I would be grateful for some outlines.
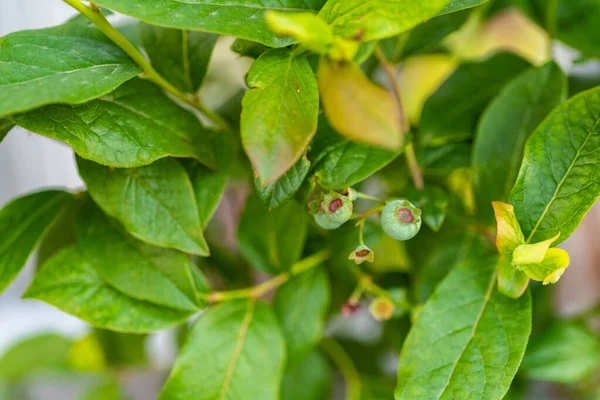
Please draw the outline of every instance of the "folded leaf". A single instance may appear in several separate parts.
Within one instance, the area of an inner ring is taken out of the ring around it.
[[[273,304],[278,319],[287,345],[287,364],[289,368],[299,365],[303,361],[311,354],[322,337],[331,298],[329,278],[324,270],[317,268],[295,277],[289,282],[278,289]]]
[[[294,166],[275,182],[265,187],[260,186],[259,180],[255,177],[255,184],[256,192],[263,201],[269,210],[275,209],[281,206],[291,199],[301,187],[311,167],[311,163],[306,156],[303,156]]]
[[[57,103],[80,104],[101,96],[112,91],[125,82],[142,72],[126,54],[88,21],[84,19],[75,19],[66,24],[48,29],[23,31],[10,34],[0,39],[0,116],[26,111],[48,104]]]
[[[420,312],[403,346],[400,361],[395,399],[465,399],[470,397],[480,399],[502,399],[506,393],[523,357],[531,329],[531,296],[527,293],[519,299],[511,299],[503,295],[495,289],[497,265],[497,257],[478,257],[469,259],[452,271],[439,286]]]
[[[398,35],[435,16],[448,4],[449,0],[431,0],[417,2],[410,0],[328,0],[319,13],[333,28],[334,33],[347,39],[352,39],[362,41],[374,41]]]
[[[425,146],[436,146],[452,142],[456,142],[471,138],[475,132],[478,119],[488,103],[500,90],[505,84],[519,74],[529,66],[527,62],[514,54],[506,53],[500,53],[480,62],[471,62],[462,64],[425,103],[421,114],[420,137],[420,143]]]
[[[187,398],[201,400],[233,400],[245,398],[249,399],[276,400],[280,398],[280,388],[285,362],[285,343],[276,319],[272,311],[265,303],[248,300],[227,302],[216,306],[203,314],[192,329],[164,387],[159,399],[166,400]]]
[[[138,300],[127,295],[114,288],[104,281],[76,247],[67,247],[59,252],[42,266],[23,298],[32,298],[44,301],[97,327],[123,332],[141,333],[150,332],[173,327],[183,322],[191,316],[193,312],[173,309]]]
[[[113,169],[79,158],[77,160],[80,175],[86,184],[91,196],[105,212],[120,221],[128,232],[137,238],[153,245],[178,249],[185,252],[205,256],[209,254],[208,246],[205,240],[192,185],[185,170],[178,161],[170,158],[163,159],[145,167],[130,169]]]
[[[271,29],[279,35],[292,37],[308,49],[318,54],[327,54],[335,39],[330,26],[320,17],[312,13],[286,13],[270,11],[265,13],[265,18]]]
[[[141,36],[143,45],[155,69],[169,81],[182,91],[189,93],[194,93],[198,91],[205,77],[210,59],[218,36],[208,33],[166,28],[147,24],[141,24]]]
[[[200,123],[196,116],[180,107],[170,100],[159,88],[148,82],[136,79],[127,83],[111,93],[91,102],[77,106],[63,105],[53,105],[14,116],[15,122],[26,129],[67,143],[82,157],[104,165],[119,167],[134,167],[147,165],[157,160],[168,156],[181,157],[192,157],[211,167],[215,167],[215,157],[210,138],[211,132]]]
[[[567,83],[565,75],[556,63],[550,62],[541,67],[528,70],[507,84],[487,108],[478,125],[473,151],[474,186],[478,203],[478,212],[488,221],[492,216],[491,201],[507,201],[518,174],[522,159],[526,141],[530,135],[553,109],[567,98]]]
[[[570,260],[569,255],[564,249],[553,248],[548,250],[543,260],[537,263],[523,264],[515,265],[518,269],[526,273],[532,280],[542,281],[544,285],[557,282],[569,265]]]
[[[357,64],[345,62],[338,62],[322,57],[319,66],[318,74],[319,88],[321,95],[324,109],[328,119],[337,132],[351,140],[358,142],[375,146],[393,151],[399,151],[403,141],[400,120],[397,106],[390,92],[370,81]]]
[[[202,227],[205,229],[215,213],[224,194],[229,178],[227,171],[212,171],[201,165],[196,163],[187,168],[188,174],[193,187],[200,220]]]
[[[40,241],[71,202],[72,198],[68,192],[53,190],[35,193],[14,200],[3,207],[0,211],[0,292],[1,294],[26,264],[27,260]]]
[[[575,96],[555,109],[533,133],[526,144],[524,159],[516,183],[511,192],[510,203],[514,205],[516,215],[528,243],[534,243],[554,237],[558,232],[562,233],[557,243],[567,239],[574,231],[600,194],[600,178],[596,172],[600,161],[600,89],[594,89]]]
[[[555,237],[533,244],[521,244],[514,250],[512,259],[512,263],[515,265],[524,264],[541,263],[544,259],[548,250],[554,241],[558,240],[560,233],[558,233]]]
[[[269,29],[262,15],[265,11],[272,10],[287,12],[300,12],[320,9],[325,0],[197,0],[185,2],[178,0],[100,0],[95,3],[105,7],[155,25],[181,29],[211,32],[259,42],[272,47],[285,47],[292,43],[292,40],[279,37]]]
[[[529,277],[525,273],[518,269],[511,263],[511,258],[504,256],[500,256],[498,270],[498,288],[499,292],[511,298],[517,299],[523,295],[529,284]]]
[[[292,201],[273,211],[268,211],[257,195],[250,195],[247,200],[238,228],[238,238],[240,249],[252,267],[267,273],[274,274],[286,271],[296,262],[300,259],[305,242],[307,233],[308,214],[298,202]]]
[[[496,246],[499,252],[503,255],[512,256],[513,251],[520,245],[525,242],[524,237],[514,211],[514,207],[510,204],[497,201],[493,201],[492,204],[496,216],[497,226]]]
[[[317,128],[319,97],[316,79],[306,57],[296,57],[288,49],[277,49],[266,52],[257,59],[249,71],[247,80],[251,90],[244,95],[241,119],[241,131],[243,146],[263,186],[272,183],[288,171],[306,151],[307,147]]]

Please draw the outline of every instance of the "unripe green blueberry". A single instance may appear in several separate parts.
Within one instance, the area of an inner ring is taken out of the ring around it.
[[[353,203],[347,197],[333,191],[323,197],[323,199],[319,202],[317,209],[314,214],[315,222],[321,227],[325,229],[336,229],[351,218],[353,211]]]
[[[391,201],[387,203],[382,212],[381,220],[382,228],[387,235],[399,241],[405,241],[411,239],[419,232],[421,225],[421,210],[417,208],[407,200],[400,199]]]

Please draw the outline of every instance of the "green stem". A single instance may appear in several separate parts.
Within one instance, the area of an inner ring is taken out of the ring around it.
[[[410,127],[406,118],[402,101],[401,92],[396,74],[396,69],[386,58],[378,45],[375,49],[375,54],[378,59],[381,66],[386,74],[392,89],[392,93],[396,103],[402,131],[407,135],[410,131]],[[406,147],[405,152],[405,156],[411,172],[412,178],[416,188],[420,190],[424,189],[424,182],[421,171],[419,167],[413,145],[414,144],[410,143]]]
[[[370,216],[378,213],[383,210],[384,206],[382,205],[362,213],[358,213],[353,215],[350,219],[365,219]]]
[[[369,200],[377,202],[381,202],[382,200],[378,198],[368,195],[364,193],[360,192],[357,191],[357,198],[366,199],[364,200]]]
[[[320,265],[329,258],[329,252],[324,250],[306,258],[294,264],[289,271],[278,275],[271,279],[255,286],[243,289],[227,291],[218,291],[202,296],[203,299],[213,303],[248,298],[257,299],[274,289],[282,285],[288,281],[293,277]]]
[[[321,347],[336,366],[342,375],[346,383],[345,400],[360,400],[361,396],[361,382],[360,375],[353,361],[341,346],[334,339],[323,339],[321,342]]]
[[[152,66],[141,52],[117,30],[113,27],[98,8],[94,5],[88,7],[79,0],[62,0],[66,3],[74,8],[80,13],[89,19],[110,39],[126,53],[144,72],[141,77],[153,82],[171,94],[184,103],[198,110],[214,124],[225,131],[232,131],[232,129],[224,119],[214,112],[206,107],[197,97],[185,93],[177,88],[160,75]]]
[[[365,218],[363,218],[359,221],[358,226],[359,224],[359,244],[363,246],[365,245],[364,242],[364,230]]]

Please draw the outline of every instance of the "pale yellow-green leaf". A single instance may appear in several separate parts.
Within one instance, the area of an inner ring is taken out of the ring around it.
[[[359,66],[353,63],[337,62],[322,57],[319,67],[318,76],[319,87],[325,112],[334,129],[344,136],[353,141],[391,150],[398,150],[402,144],[402,134],[400,120],[393,97],[390,92],[370,81],[362,71]]]
[[[526,264],[541,263],[544,259],[548,250],[553,242],[559,238],[560,232],[552,238],[533,244],[521,244],[514,250],[513,254],[512,263],[515,265]]]
[[[525,241],[524,236],[515,215],[514,208],[511,204],[497,201],[491,203],[495,213],[497,224],[497,232],[496,245],[500,253],[504,255],[511,255],[515,249]]]
[[[553,248],[548,250],[544,258],[540,263],[536,263],[521,265],[517,265],[517,268],[526,273],[532,280],[542,281],[544,285],[551,283],[556,283],[569,265],[570,260],[569,255],[564,249]]]
[[[287,13],[272,11],[265,12],[265,19],[271,30],[280,35],[292,37],[310,50],[319,54],[326,54],[334,41],[334,37],[330,26],[319,16],[309,12],[295,13]]]
[[[523,272],[513,266],[509,257],[504,256],[500,256],[499,262],[498,279],[497,277],[498,285],[498,290],[503,294],[514,299],[521,297],[527,288],[529,281],[529,277]]]

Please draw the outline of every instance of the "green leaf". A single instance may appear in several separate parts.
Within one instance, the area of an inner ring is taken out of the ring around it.
[[[354,141],[375,146],[389,150],[398,151],[403,142],[400,119],[397,110],[397,105],[391,93],[387,90],[373,83],[355,63],[333,61],[321,56],[318,72],[319,89],[321,96],[325,113],[332,126],[343,136]]]
[[[95,3],[124,14],[131,16],[151,24],[180,29],[205,31],[237,37],[262,43],[272,47],[285,47],[292,43],[292,40],[279,37],[270,30],[262,16],[265,11],[272,10],[287,12],[294,12],[316,10],[320,9],[325,0],[199,0],[183,3],[178,0],[100,0]]]
[[[280,207],[290,200],[301,187],[311,167],[311,163],[305,155],[295,165],[275,182],[265,187],[261,187],[258,178],[254,180],[257,193],[269,210],[272,210]]]
[[[139,333],[150,332],[173,327],[187,320],[193,313],[189,311],[177,310],[134,299],[116,289],[103,280],[90,263],[84,259],[83,254],[75,247],[67,247],[59,252],[43,265],[25,294],[23,298],[32,298],[44,301],[97,327],[123,332]]]
[[[141,240],[160,247],[170,247],[189,253],[206,256],[210,253],[203,235],[203,227],[201,223],[191,182],[184,168],[175,160],[170,158],[162,159],[148,166],[129,169],[116,169],[105,167],[78,157],[77,162],[80,175],[86,184],[90,194],[105,212],[120,221],[131,234]]]
[[[486,0],[451,0],[449,4],[444,8],[440,14],[444,14],[451,13],[461,10],[477,6],[488,1]]]
[[[460,398],[501,399],[507,391],[523,357],[531,329],[531,298],[529,293],[514,301],[496,291],[497,257],[476,257],[467,260],[452,271],[440,285],[422,309],[405,342],[401,354],[395,399],[445,399]]]
[[[241,131],[243,146],[254,167],[262,185],[271,184],[291,168],[305,152],[310,141],[316,132],[318,116],[319,98],[316,79],[306,57],[295,57],[288,49],[275,49],[262,54],[252,66],[248,74],[247,82],[251,89],[244,95],[241,119]]]
[[[564,321],[555,323],[543,331],[540,336],[532,339],[523,361],[523,369],[529,378],[533,379],[568,384],[574,384],[591,375],[600,365],[600,339],[592,332],[577,322],[570,322]]]
[[[521,244],[515,248],[513,252],[512,263],[516,265],[520,264],[541,263],[545,256],[553,242],[554,242],[561,236],[558,234],[552,238],[539,242],[532,244]]]
[[[166,28],[147,24],[141,24],[141,34],[143,46],[151,61],[154,68],[170,82],[183,91],[189,93],[194,93],[199,90],[205,77],[210,59],[218,36],[208,33]]]
[[[529,66],[526,61],[515,55],[508,53],[500,53],[480,62],[470,62],[462,64],[425,103],[422,113],[420,131],[420,143],[425,146],[436,146],[451,142],[456,142],[471,138],[475,131],[478,119],[490,100],[496,96],[503,86]]]
[[[525,239],[515,214],[514,207],[510,204],[499,202],[492,202],[496,218],[497,225],[496,246],[500,254],[511,257],[517,247],[524,243]]]
[[[238,38],[233,42],[231,46],[231,50],[241,56],[246,57],[257,59],[262,54],[269,50],[269,47],[257,42],[250,41]]]
[[[283,379],[282,386],[281,400],[322,400],[330,398],[331,388],[333,380],[332,371],[328,361],[320,352],[313,352],[301,363],[296,367],[288,369]]]
[[[168,156],[181,157],[193,157],[211,167],[215,167],[215,158],[210,138],[211,132],[200,123],[196,116],[173,103],[159,88],[148,82],[136,79],[125,84],[112,93],[85,104],[75,106],[65,105],[52,105],[23,114],[14,115],[15,122],[26,129],[39,134],[66,142],[82,157],[104,165],[116,167],[134,167],[147,165],[157,160]]]
[[[189,260],[188,256],[178,251],[154,247],[139,241],[127,233],[114,220],[110,220],[90,200],[87,206],[81,209],[77,217],[77,246],[79,251],[94,269],[101,279],[124,294],[135,299],[178,310],[194,312],[198,309],[197,290],[191,271],[196,268]]]
[[[226,170],[212,171],[197,163],[187,169],[194,190],[201,226],[205,229],[212,218],[225,192],[226,187],[229,180],[229,175]]]
[[[499,292],[511,298],[517,299],[523,295],[529,284],[529,276],[515,267],[512,263],[510,258],[505,256],[500,256],[498,274],[498,288]]]
[[[91,337],[96,341],[103,350],[106,362],[109,367],[115,367],[120,368],[127,367],[144,366],[148,364],[148,357],[146,353],[146,348],[149,335],[145,334],[136,334],[115,332],[98,328],[94,329]]]
[[[471,166],[471,159],[472,145],[469,143],[451,143],[438,147],[421,148],[417,150],[417,158],[423,173],[429,176],[446,177],[451,174],[454,170],[464,168]]]
[[[102,383],[84,392],[84,393],[80,400],[120,400],[124,399],[121,392],[121,388],[118,382],[114,381],[107,381],[109,382]]]
[[[366,41],[378,40],[398,35],[435,16],[448,4],[449,0],[432,0],[420,2],[409,0],[369,0],[365,1],[355,0],[328,0],[319,13],[332,27],[335,34],[345,38]]]
[[[5,352],[0,359],[0,381],[11,381],[23,379],[32,374],[47,372],[67,371],[67,360],[72,343],[68,338],[54,334],[43,334],[23,339],[14,345]]]
[[[288,270],[301,256],[307,234],[308,212],[297,202],[291,201],[282,207],[269,212],[263,205],[258,196],[252,195],[247,199],[245,208],[238,227],[238,237],[240,249],[242,253],[253,267],[264,272],[275,274]]]
[[[300,45],[304,46],[309,50],[318,54],[328,54],[335,39],[330,26],[319,16],[309,12],[303,13],[283,13],[270,11],[265,14],[265,18],[271,29],[278,34],[282,36],[289,36],[299,41]]]
[[[273,305],[287,345],[287,364],[289,368],[299,365],[310,354],[321,339],[330,303],[331,296],[329,279],[325,271],[320,268],[316,268],[297,276],[277,290]]]
[[[250,399],[271,400],[278,400],[285,362],[285,344],[275,316],[270,308],[262,302],[245,300],[228,302],[215,306],[202,315],[189,334],[187,341],[176,362],[169,378],[159,398],[163,400],[190,398],[201,400],[232,400],[244,398]]]
[[[552,110],[567,98],[567,82],[564,73],[553,61],[541,67],[528,70],[506,85],[485,111],[479,123],[473,150],[474,189],[478,203],[478,211],[488,220],[492,220],[493,215],[490,203],[494,201],[507,201],[516,179],[522,159],[526,140],[535,129]]]
[[[562,249],[552,248],[547,251],[543,260],[527,264],[516,264],[515,267],[524,272],[530,278],[534,280],[542,281],[544,285],[551,283],[556,283],[564,273],[570,262],[570,258],[568,252]]]
[[[600,89],[594,89],[577,95],[555,109],[536,130],[527,141],[524,158],[516,183],[510,195],[510,201],[514,206],[516,215],[528,243],[534,243],[553,237],[558,233],[562,233],[556,244],[568,239],[600,194],[600,180],[596,171],[600,161]]]
[[[361,182],[393,161],[401,153],[388,151],[373,147],[362,145],[345,140],[337,134],[323,115],[319,120],[319,128],[310,153],[310,158],[315,166],[315,172],[319,185],[326,189],[343,189]]]
[[[0,117],[0,142],[1,142],[15,125],[13,122],[6,118]]]
[[[433,186],[427,186],[421,191],[415,188],[410,188],[407,192],[406,196],[414,205],[422,210],[422,217],[424,222],[434,231],[439,231],[445,219],[448,206],[449,196],[444,190],[439,187]]]
[[[52,226],[72,200],[71,194],[63,191],[53,190],[31,194],[14,200],[3,207],[0,211],[0,294],[4,291],[25,265],[29,257],[45,234],[49,231]]]
[[[60,26],[46,29],[16,32],[0,39],[0,116],[26,111],[48,104],[57,103],[80,104],[101,96],[112,91],[125,82],[142,72],[124,52],[113,43],[88,21],[77,19]]]

